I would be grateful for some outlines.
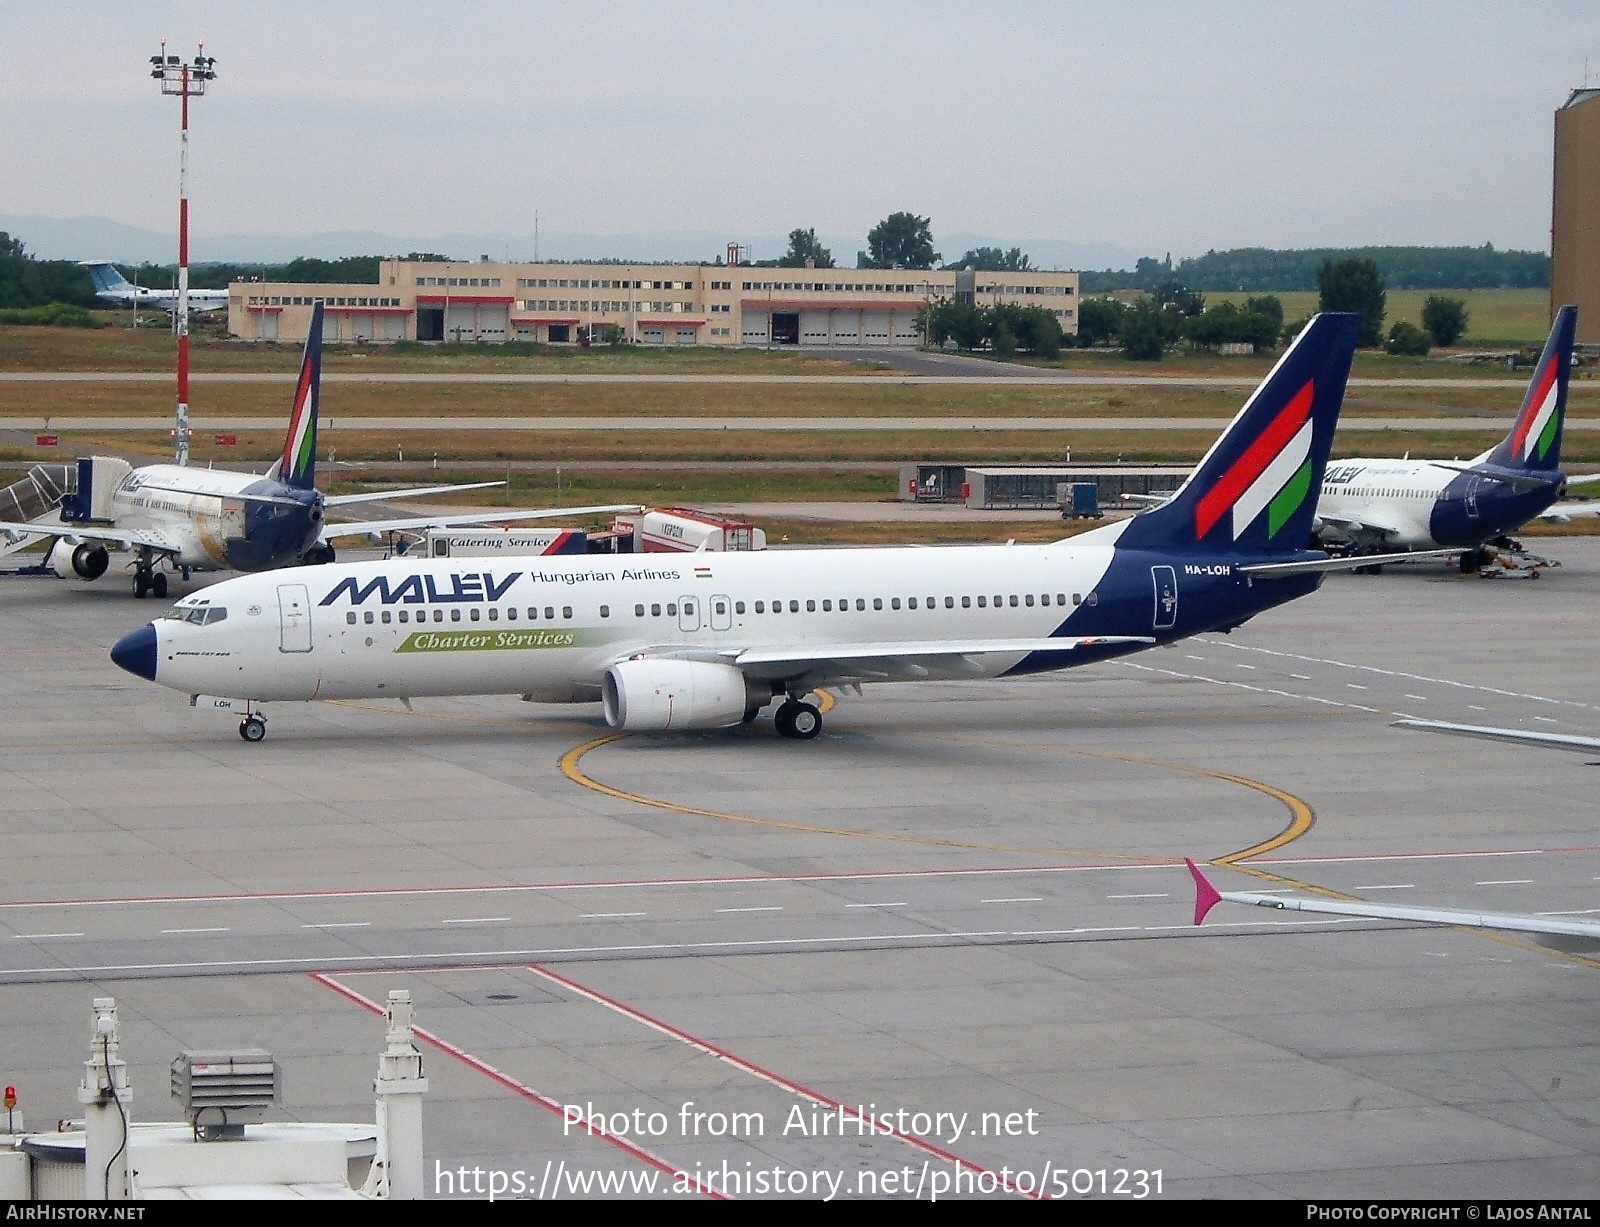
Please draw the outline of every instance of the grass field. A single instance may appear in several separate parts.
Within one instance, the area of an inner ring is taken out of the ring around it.
[[[1540,289],[1496,289],[1443,291],[1387,290],[1384,332],[1395,322],[1407,321],[1420,326],[1423,303],[1433,294],[1463,299],[1468,313],[1468,329],[1456,348],[1505,348],[1542,343],[1551,326],[1549,290]],[[1294,321],[1316,312],[1318,305],[1317,292],[1282,292],[1276,295],[1282,303],[1286,321]],[[1242,306],[1249,293],[1206,293],[1206,303],[1232,301]]]

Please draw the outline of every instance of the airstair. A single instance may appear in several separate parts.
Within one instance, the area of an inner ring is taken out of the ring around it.
[[[0,522],[25,523],[41,519],[58,509],[67,496],[75,493],[77,488],[77,466],[62,464],[38,464],[31,467],[22,480],[0,489]],[[11,541],[8,536],[0,535],[0,558],[27,547],[33,539],[23,535]]]

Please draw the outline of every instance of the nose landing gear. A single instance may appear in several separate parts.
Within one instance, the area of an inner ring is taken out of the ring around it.
[[[253,714],[243,719],[239,726],[239,734],[242,739],[248,742],[254,743],[262,741],[266,734],[266,723],[265,718],[258,714]]]

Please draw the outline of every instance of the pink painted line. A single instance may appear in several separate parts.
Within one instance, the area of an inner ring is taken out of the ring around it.
[[[430,1045],[452,1056],[506,1088],[565,1118],[563,1107],[554,1100],[486,1063],[424,1028],[413,1026],[413,1033]],[[640,1160],[678,1179],[692,1182],[698,1191],[713,1199],[728,1200],[724,1194],[678,1168],[667,1160],[623,1138],[591,1125],[586,1121],[584,1125],[587,1132],[614,1145]],[[376,1015],[383,1016],[387,1011],[380,1005],[323,973],[312,973],[310,978]]]
[[[871,1125],[872,1132],[887,1134],[916,1148],[948,1161],[974,1173],[994,1176],[1000,1187],[1011,1193],[1037,1200],[1048,1199],[1043,1193],[1020,1190],[1002,1175],[916,1136],[891,1127],[885,1128],[869,1116],[865,1116],[841,1102],[758,1065],[727,1050],[603,994],[543,966],[529,965],[531,971],[649,1027],[689,1045],[792,1093]]]

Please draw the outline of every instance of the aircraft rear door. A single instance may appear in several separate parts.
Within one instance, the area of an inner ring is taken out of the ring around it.
[[[1177,585],[1175,569],[1169,565],[1154,565],[1152,569],[1154,596],[1153,630],[1169,630],[1175,627],[1177,604]]]
[[[291,653],[302,653],[312,651],[310,606],[307,587],[302,584],[284,584],[277,587],[280,618],[280,651]]]

